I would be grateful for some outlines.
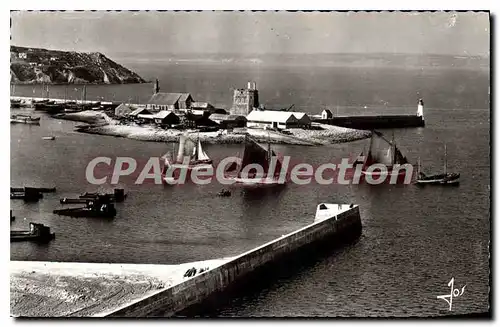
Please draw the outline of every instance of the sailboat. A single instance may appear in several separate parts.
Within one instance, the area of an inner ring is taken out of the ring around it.
[[[421,185],[429,184],[432,185],[458,185],[460,177],[460,173],[449,173],[447,170],[447,156],[446,143],[444,146],[444,169],[443,173],[431,175],[427,175],[421,171],[420,157],[418,163],[418,170],[417,179],[415,183]]]
[[[397,171],[393,172],[394,165],[403,165],[408,163],[407,159],[397,147],[393,133],[392,141],[387,140],[382,133],[376,131],[372,131],[372,136],[370,142],[370,147],[366,158],[363,164],[362,173],[364,176],[370,175],[371,177],[378,178],[382,176],[390,176],[397,175],[399,179],[400,177],[404,178],[406,173],[405,169],[398,169]],[[387,171],[383,172],[379,170],[369,172],[368,169],[372,164],[382,164],[387,167]]]
[[[167,170],[170,166],[173,169],[181,168],[185,168],[189,170],[207,169],[212,167],[212,161],[203,148],[200,140],[198,137],[198,142],[196,143],[191,139],[185,135],[181,135],[180,137],[178,150],[176,159],[171,161],[171,155],[167,154],[163,156],[164,160],[164,167],[162,171],[163,178],[166,182],[168,177],[166,175]],[[190,158],[186,165],[184,162],[186,158]]]
[[[281,160],[277,156],[275,152],[271,149],[269,141],[267,149],[246,134],[244,143],[245,145],[244,152],[242,157],[240,163],[233,162],[225,171],[227,179],[232,180],[237,184],[242,185],[256,186],[273,185],[285,184],[285,179],[280,180],[280,175],[282,164]],[[263,169],[263,173],[258,174],[253,170],[251,168],[248,174],[242,174],[243,169],[250,164],[255,164],[260,165]],[[273,171],[269,171],[273,168],[271,162],[274,156],[276,164]]]

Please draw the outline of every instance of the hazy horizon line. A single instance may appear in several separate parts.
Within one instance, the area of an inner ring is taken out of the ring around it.
[[[426,53],[408,52],[289,52],[285,53],[275,52],[257,52],[253,53],[231,52],[168,52],[170,51],[162,52],[155,51],[151,52],[117,51],[119,52],[97,50],[95,51],[90,51],[71,49],[61,49],[24,45],[10,44],[10,46],[41,49],[52,51],[79,52],[84,53],[90,53],[97,52],[109,55],[118,55],[122,54],[133,55],[172,55],[176,56],[185,55],[218,55],[254,56],[271,55],[277,56],[280,55],[286,56],[303,55],[394,55],[417,56],[431,56],[450,57],[473,58],[490,58],[490,53],[485,55],[477,54],[473,55],[461,54]]]

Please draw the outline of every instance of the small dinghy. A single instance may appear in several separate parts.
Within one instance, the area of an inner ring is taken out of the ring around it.
[[[221,197],[229,197],[231,196],[231,192],[228,190],[223,189],[223,190],[220,191],[217,195]]]

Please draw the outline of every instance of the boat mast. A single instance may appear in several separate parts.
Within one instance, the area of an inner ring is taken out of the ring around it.
[[[391,149],[392,153],[392,165],[394,165],[396,161],[396,147],[395,142],[394,129],[392,132],[392,145]]]
[[[268,133],[268,154],[267,152],[268,160],[268,164],[270,164],[271,160],[271,151],[270,138],[269,131]]]
[[[444,146],[444,174],[447,174],[447,147],[445,143]]]

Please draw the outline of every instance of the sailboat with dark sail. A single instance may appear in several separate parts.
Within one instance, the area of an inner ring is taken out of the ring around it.
[[[418,163],[418,170],[417,179],[415,183],[419,185],[424,185],[428,184],[433,185],[459,185],[460,173],[448,172],[447,167],[447,156],[446,143],[444,146],[444,169],[443,173],[431,175],[426,175],[421,169],[420,157]]]
[[[191,170],[208,169],[212,167],[212,160],[203,149],[200,139],[196,143],[186,135],[181,135],[179,141],[179,145],[176,159],[171,158],[171,155],[167,154],[162,157],[164,160],[164,166],[162,172],[162,176],[165,181],[169,181],[174,177],[166,177],[167,168],[176,169],[178,168]]]
[[[280,175],[282,167],[282,162],[271,148],[270,143],[268,143],[267,149],[248,136],[245,136],[245,145],[243,155],[238,163],[234,162],[225,170],[226,178],[235,182],[235,184],[253,186],[278,185],[282,185],[286,183],[286,178],[280,178]],[[260,172],[253,169],[244,168],[250,165],[258,165],[264,169]],[[248,169],[248,173],[244,172]]]
[[[372,131],[372,138],[371,136],[369,151],[363,164],[362,173],[365,176],[369,175],[374,178],[378,178],[384,176],[397,176],[398,179],[406,177],[406,169],[400,169],[394,170],[395,165],[400,166],[408,164],[408,160],[401,152],[396,145],[394,134],[391,141],[387,140],[382,133],[376,131]],[[387,171],[373,170],[370,171],[369,167],[375,164],[382,164],[387,167]]]

